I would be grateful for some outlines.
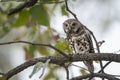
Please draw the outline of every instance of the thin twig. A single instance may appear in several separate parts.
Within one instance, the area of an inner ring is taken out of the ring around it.
[[[76,20],[78,20],[78,19],[75,13],[74,13],[69,9],[68,5],[67,0],[65,0],[66,10],[73,15]]]
[[[7,15],[9,16],[16,13],[20,12],[22,9],[31,7],[35,5],[37,2],[38,4],[38,0],[28,0],[21,5],[13,9],[10,9]],[[57,2],[40,2],[40,4],[56,4],[63,3],[65,1],[61,1]]]
[[[65,68],[67,77],[65,78],[68,80],[69,80],[69,71],[68,66],[64,65],[62,66]]]
[[[10,41],[12,42],[8,42],[0,43],[0,45],[5,45],[17,43],[23,43],[32,45],[39,46],[44,46],[49,47],[57,51],[58,52],[60,52],[58,53],[68,58],[68,55],[63,52],[60,50],[49,44],[46,44],[34,43],[26,41]]]
[[[65,2],[66,1],[61,1],[55,2],[57,1],[53,1],[51,2],[40,2],[40,4],[57,4]]]
[[[98,42],[99,47],[101,47],[102,44],[106,42],[103,40]]]
[[[74,64],[70,64],[73,66],[83,69],[87,71],[90,71],[87,69]]]
[[[112,61],[107,62],[105,65],[104,65],[100,71],[98,71],[98,73],[102,72],[102,70],[106,68]]]
[[[7,15],[9,16],[16,13],[21,11],[23,9],[27,7],[31,7],[35,5],[36,4],[38,0],[28,0],[26,1],[21,5],[13,9],[10,9]]]

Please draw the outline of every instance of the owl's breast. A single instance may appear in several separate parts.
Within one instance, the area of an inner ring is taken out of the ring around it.
[[[73,49],[74,53],[82,53],[89,52],[90,48],[89,43],[85,38],[85,36],[80,36],[76,37],[72,37],[71,41],[72,39],[72,46],[74,50]]]

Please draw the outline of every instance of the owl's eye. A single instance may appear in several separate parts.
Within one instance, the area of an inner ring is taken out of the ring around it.
[[[68,27],[68,24],[64,24],[65,27]]]
[[[76,26],[76,23],[72,23],[72,26]]]

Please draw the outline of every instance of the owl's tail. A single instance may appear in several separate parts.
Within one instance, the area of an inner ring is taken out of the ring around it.
[[[91,72],[89,73],[94,73],[94,70],[93,61],[84,61],[84,64],[89,68],[87,69]]]

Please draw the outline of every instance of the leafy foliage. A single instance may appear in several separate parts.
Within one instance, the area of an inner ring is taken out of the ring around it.
[[[15,27],[19,27],[25,25],[29,19],[29,14],[27,10],[24,10],[20,11],[21,12],[17,15],[19,16],[17,20],[15,22],[13,26]]]
[[[44,5],[38,5],[36,6],[35,6],[31,9],[30,10],[31,15],[38,23],[42,25],[47,26],[49,27],[50,25],[49,21],[49,17],[47,11],[46,12],[47,8],[46,10]]]
[[[57,48],[64,52],[68,53],[72,53],[72,51],[69,47],[67,42],[58,41],[55,46]]]
[[[55,29],[51,28],[50,23],[51,22],[50,19],[52,14],[59,4],[55,4],[55,3],[48,5],[50,4],[41,4],[42,3],[57,2],[61,0],[40,0],[40,4],[38,4],[35,5],[30,8],[25,8],[17,13],[11,16],[7,16],[8,11],[12,8],[15,8],[17,4],[21,5],[22,3],[13,2],[5,3],[0,3],[0,36],[1,38],[7,35],[12,29],[18,30],[22,28],[26,28],[24,35],[17,35],[22,37],[17,38],[17,40],[26,39],[31,42],[39,43],[52,44],[56,46],[59,49],[66,52],[67,53],[71,52],[69,48],[68,47],[68,43],[63,41],[58,40],[60,39],[59,33],[57,33]],[[39,52],[41,56],[44,56],[57,55],[58,53],[51,49],[46,47],[35,46],[31,45],[24,45],[23,48],[25,52],[26,58],[27,59],[33,58],[36,52]],[[58,68],[57,66],[55,69],[55,65],[53,69],[52,65],[49,65],[49,71],[47,75],[46,75],[44,79],[46,80],[53,79],[59,80],[58,74],[57,76],[55,73],[55,72]],[[62,12],[60,13],[63,15],[67,15],[68,17],[68,13],[65,10],[65,6],[63,3],[60,7]],[[51,10],[48,9],[52,8],[51,9]],[[3,80],[5,79],[3,78],[2,78]]]
[[[68,14],[66,10],[66,6],[64,5],[63,4],[61,8],[62,10],[62,15],[68,16]]]

